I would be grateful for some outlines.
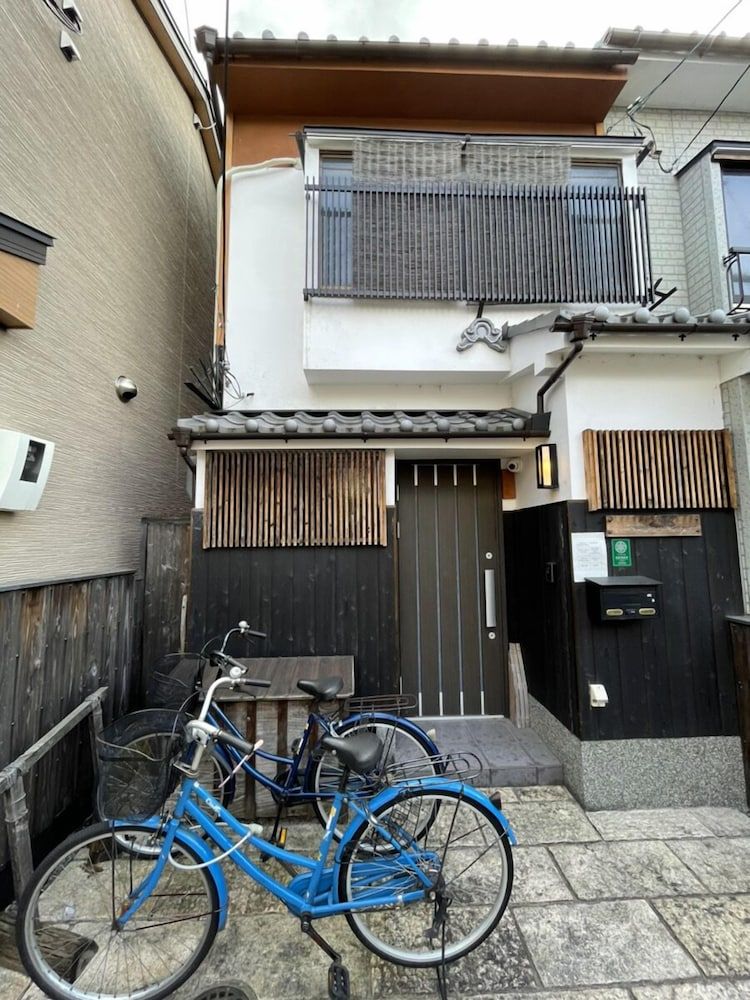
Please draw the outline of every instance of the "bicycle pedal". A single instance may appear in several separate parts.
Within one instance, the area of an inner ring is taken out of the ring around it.
[[[339,963],[335,962],[330,965],[328,973],[328,991],[330,1000],[349,1000],[350,996],[350,976],[347,968]]]

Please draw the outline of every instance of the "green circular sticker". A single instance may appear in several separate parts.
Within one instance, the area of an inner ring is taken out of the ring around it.
[[[628,543],[623,540],[616,540],[614,543],[614,548],[618,555],[621,555],[626,553],[628,549]]]

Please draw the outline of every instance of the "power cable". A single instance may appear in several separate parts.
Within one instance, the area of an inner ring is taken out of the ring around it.
[[[750,70],[750,62],[744,69],[733,85],[727,92],[719,103],[702,125],[680,152],[674,159],[670,168],[670,172],[673,172],[678,162],[684,154],[710,123],[722,107]]]
[[[704,44],[716,29],[742,4],[745,0],[736,0],[732,7],[725,13],[664,77],[661,81],[654,86],[644,97],[639,97],[630,105],[623,116],[607,128],[607,134],[620,123],[630,116],[630,112],[634,112],[641,109],[653,95],[687,60],[700,46]]]
[[[221,316],[222,342],[216,357],[217,382],[221,391],[224,381],[224,367],[223,363],[226,349],[226,296],[227,282],[226,278],[227,264],[227,189],[226,184],[228,113],[228,72],[229,20],[230,0],[225,1],[225,25],[223,55],[223,118],[222,141],[222,200],[221,243],[222,250],[221,263]]]

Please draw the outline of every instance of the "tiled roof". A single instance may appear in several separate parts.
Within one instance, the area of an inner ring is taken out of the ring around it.
[[[352,439],[410,437],[458,438],[523,436],[529,432],[528,423],[532,414],[522,410],[509,408],[489,411],[402,411],[334,411],[227,411],[196,416],[179,421],[173,435],[178,442],[198,438],[301,439],[305,438]]]
[[[722,308],[717,308],[708,313],[692,315],[686,307],[678,307],[670,312],[657,313],[643,307],[627,312],[615,312],[605,305],[596,305],[592,309],[583,312],[568,308],[556,309],[533,318],[507,327],[505,335],[510,338],[529,332],[540,330],[572,331],[584,324],[594,333],[673,333],[682,337],[696,333],[708,333],[729,334],[736,337],[750,333],[750,311],[739,311],[729,315]]]

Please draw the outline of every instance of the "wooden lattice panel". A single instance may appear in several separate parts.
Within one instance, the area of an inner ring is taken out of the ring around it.
[[[726,430],[615,431],[585,430],[583,434],[587,494],[589,510],[711,509],[736,507],[735,482],[731,436]]]
[[[208,451],[206,474],[206,495],[203,540],[203,548],[380,545],[387,545],[386,525],[384,452],[377,450],[340,451],[332,450],[286,451],[262,450]]]

